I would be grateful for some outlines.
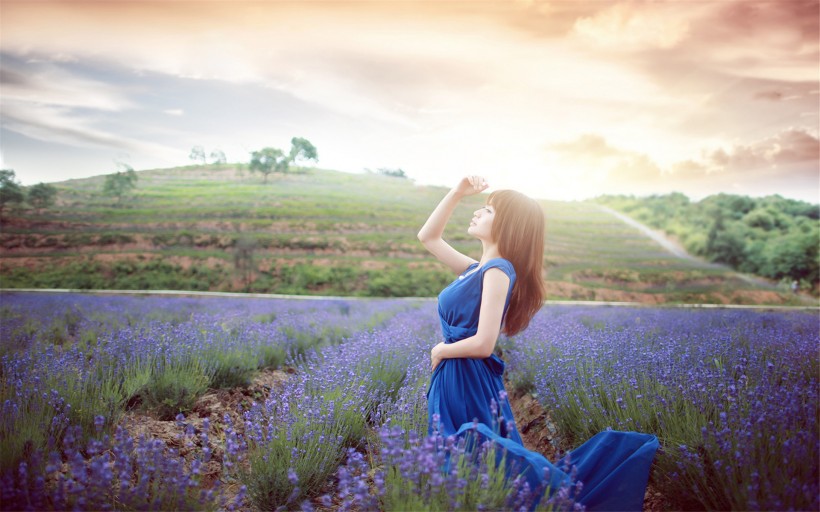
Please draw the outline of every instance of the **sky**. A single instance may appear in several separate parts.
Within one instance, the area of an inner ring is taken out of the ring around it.
[[[367,1],[113,0],[90,1],[0,0],[0,167],[14,170],[22,185],[113,173],[126,164],[137,170],[187,165],[192,147],[224,152],[229,162],[248,163],[251,152],[269,146],[289,150],[291,137],[306,137],[318,150],[317,167],[348,172],[400,168],[418,184],[453,186],[466,174],[483,174],[492,188],[515,188],[537,198],[572,200],[607,194],[649,195],[682,192],[694,200],[720,192],[753,196],[776,195],[820,203],[820,0],[756,0],[592,1],[576,0],[430,1],[398,0]]]

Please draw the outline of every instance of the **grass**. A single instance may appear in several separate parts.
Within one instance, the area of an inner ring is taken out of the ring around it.
[[[59,203],[52,211],[22,214],[22,218],[5,224],[0,235],[2,287],[211,290],[269,293],[371,296],[435,296],[452,276],[417,242],[415,234],[447,189],[417,186],[408,180],[372,174],[352,174],[320,169],[305,169],[300,173],[271,176],[268,183],[232,165],[145,170],[140,172],[136,193],[121,205],[101,195],[103,176],[58,182]],[[546,276],[551,299],[631,300],[657,302],[688,302],[797,303],[787,290],[767,289],[735,278],[731,272],[694,261],[676,259],[640,233],[588,202],[541,201],[547,220]],[[456,249],[477,258],[481,247],[465,233],[472,212],[482,204],[485,196],[467,197],[455,212],[444,236]],[[250,244],[250,271],[241,272],[237,266],[237,247]]]

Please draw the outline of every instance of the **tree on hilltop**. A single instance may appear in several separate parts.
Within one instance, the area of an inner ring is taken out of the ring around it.
[[[307,139],[296,137],[291,138],[291,148],[287,156],[281,149],[270,147],[266,147],[261,150],[252,152],[252,157],[248,168],[252,172],[259,172],[263,174],[265,183],[267,181],[267,176],[274,172],[279,172],[286,173],[290,172],[290,164],[298,160],[309,160],[318,161],[316,148]]]
[[[215,149],[210,153],[210,157],[212,161],[212,164],[223,164],[227,163],[227,159],[225,153],[219,149]]]
[[[288,159],[280,149],[270,147],[266,147],[261,150],[253,152],[249,168],[250,172],[259,172],[263,174],[265,184],[269,174],[273,172],[288,172]]]
[[[385,168],[378,168],[377,173],[385,176],[408,179],[408,177],[404,170],[400,168],[395,169]]]
[[[293,163],[298,159],[307,161],[309,160],[318,161],[317,149],[307,139],[298,137],[293,137],[291,140],[291,149],[289,155],[288,154],[289,163]]]
[[[103,195],[111,197],[116,197],[119,205],[122,201],[123,197],[129,193],[135,188],[138,177],[135,171],[129,166],[125,164],[120,164],[125,170],[110,174],[106,176],[103,188]]]
[[[47,209],[54,205],[58,191],[57,188],[52,185],[41,182],[28,188],[28,201],[31,206],[37,210]]]
[[[0,170],[0,216],[2,216],[4,210],[12,205],[17,206],[23,203],[25,197],[23,189],[17,181],[15,171],[10,169]]]
[[[196,145],[191,150],[189,155],[189,159],[195,162],[198,162],[203,165],[206,163],[206,156],[204,148],[202,146]]]

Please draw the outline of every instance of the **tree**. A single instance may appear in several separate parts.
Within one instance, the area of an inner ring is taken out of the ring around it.
[[[252,152],[252,157],[249,166],[249,170],[253,172],[262,172],[266,183],[268,174],[275,172],[279,172],[286,173],[290,171],[290,164],[298,160],[318,160],[317,150],[307,139],[296,137],[291,138],[291,149],[286,156],[281,149],[269,147],[263,148],[262,150]]]
[[[295,162],[297,159],[302,160],[309,160],[318,161],[317,151],[315,147],[306,139],[298,137],[293,137],[291,140],[291,149],[287,159],[289,163]]]
[[[192,148],[188,158],[195,162],[198,162],[204,165],[206,162],[206,155],[204,150],[202,146],[197,145]]]
[[[58,190],[54,186],[41,182],[29,188],[28,193],[28,202],[37,210],[50,208],[55,202]]]
[[[259,151],[254,151],[249,166],[250,172],[259,172],[263,174],[265,184],[267,181],[267,176],[273,172],[287,172],[288,168],[289,160],[280,149],[270,147],[266,147]]]
[[[116,197],[118,204],[122,202],[123,197],[135,188],[138,177],[135,171],[130,166],[122,164],[126,170],[117,172],[106,176],[103,189],[103,195]]]
[[[213,164],[223,164],[227,163],[227,159],[225,154],[222,150],[216,149],[209,154]]]
[[[706,251],[712,261],[724,263],[737,269],[743,261],[745,256],[745,227],[744,223],[731,221],[727,222],[723,216],[720,210],[707,236]]]
[[[401,178],[407,178],[407,174],[400,168],[395,169],[385,168],[380,168],[376,171],[380,174],[385,176]]]
[[[18,206],[23,203],[25,196],[22,188],[16,179],[15,171],[8,169],[0,170],[0,217],[6,208],[14,205]]]
[[[254,279],[255,272],[254,253],[257,246],[256,239],[248,236],[241,235],[236,241],[234,257],[234,265],[236,270],[240,275],[246,292],[249,291]]]

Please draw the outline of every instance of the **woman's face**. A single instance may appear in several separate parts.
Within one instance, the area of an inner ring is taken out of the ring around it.
[[[490,241],[491,237],[492,225],[495,213],[494,207],[490,204],[476,210],[468,228],[467,233],[479,239]]]

